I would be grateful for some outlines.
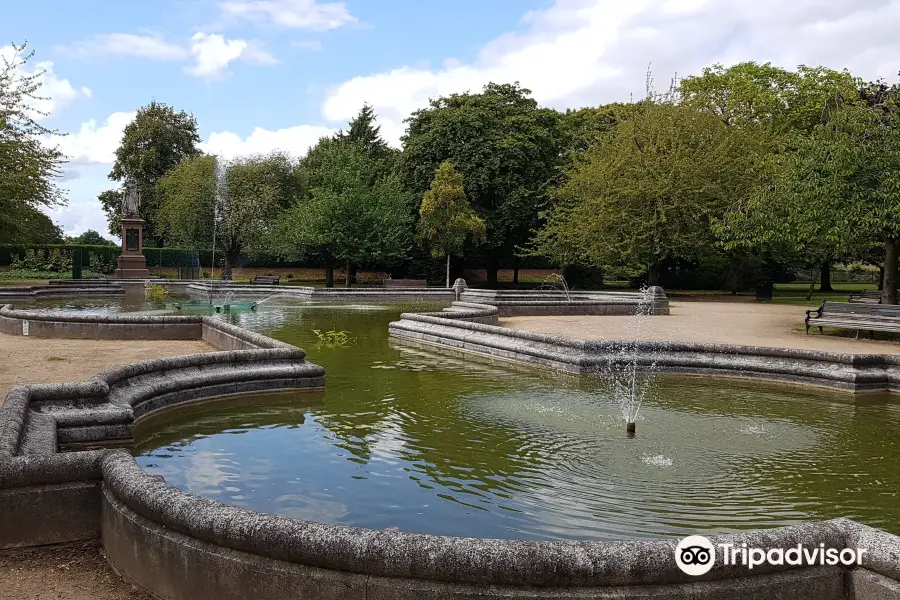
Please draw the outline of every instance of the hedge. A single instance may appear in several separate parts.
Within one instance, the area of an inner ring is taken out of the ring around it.
[[[66,244],[50,244],[46,245],[13,246],[9,245],[0,245],[0,266],[8,266],[15,260],[24,258],[28,250],[43,251],[51,251],[55,250],[66,251],[82,250],[83,264],[88,266],[91,255],[100,257],[104,262],[114,261],[121,253],[121,247],[108,245]],[[159,267],[199,266],[197,251],[179,248],[148,248],[143,249],[148,266]]]

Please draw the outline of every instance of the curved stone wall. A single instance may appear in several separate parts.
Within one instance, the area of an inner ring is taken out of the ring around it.
[[[126,289],[119,285],[93,285],[88,282],[80,286],[73,285],[69,286],[51,285],[45,286],[9,287],[0,287],[0,302],[9,301],[24,301],[46,299],[93,298],[100,297],[120,297],[126,295]]]
[[[103,486],[102,531],[107,555],[117,570],[162,598],[308,597],[317,599],[374,598],[491,598],[660,598],[723,599],[746,598],[843,599],[847,571],[840,567],[759,566],[749,578],[746,566],[724,566],[721,555],[715,568],[699,579],[681,573],[674,560],[675,541],[617,542],[544,542],[458,538],[371,530],[315,523],[258,513],[193,496],[170,487],[160,478],[145,473],[126,453],[109,453],[102,459]],[[867,539],[875,553],[867,564],[870,578],[889,583],[899,575],[891,554],[899,548],[900,539],[844,519],[785,528],[714,537],[713,542],[772,549],[805,545],[844,549],[853,541]],[[252,575],[261,568],[267,572],[265,583]]]
[[[19,386],[9,391],[0,412],[0,548],[67,542],[98,537],[100,530],[100,452],[91,449],[131,445],[135,424],[147,414],[181,403],[213,397],[278,389],[324,388],[324,368],[306,361],[304,350],[210,317],[63,316],[13,310],[10,306],[0,308],[0,330],[19,334],[100,339],[203,339],[223,351],[155,359],[108,369],[84,382]]]
[[[757,347],[720,344],[704,344],[669,342],[630,342],[626,354],[634,354],[640,369],[663,372],[761,379],[804,384],[858,392],[900,391],[900,356],[875,354],[853,355],[804,350]],[[399,321],[390,324],[390,334],[396,337],[574,373],[600,373],[623,361],[623,342],[578,340],[467,321],[446,313],[404,313]]]
[[[567,290],[527,290],[523,291],[503,290],[466,289],[461,293],[460,300],[493,306],[497,308],[500,317],[515,316],[609,315],[631,315],[640,312],[652,315],[669,315],[669,303],[663,288],[654,286],[643,292],[573,291]]]

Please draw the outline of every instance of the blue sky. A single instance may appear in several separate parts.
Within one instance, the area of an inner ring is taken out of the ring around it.
[[[321,135],[340,127],[367,101],[375,105],[386,138],[396,146],[403,131],[403,119],[433,96],[479,88],[489,81],[521,81],[541,103],[563,109],[643,96],[646,69],[651,64],[656,80],[664,85],[673,76],[694,73],[712,62],[771,61],[779,65],[816,64],[849,69],[863,77],[896,76],[899,58],[900,0],[755,0],[457,0],[453,2],[422,0],[174,0],[151,2],[37,0],[4,7],[0,39],[19,42],[26,38],[36,53],[32,66],[45,69],[45,92],[52,97],[45,123],[69,134],[57,142],[70,159],[62,185],[68,192],[69,206],[52,211],[52,217],[70,234],[92,228],[105,231],[105,222],[95,195],[112,185],[106,178],[122,129],[137,108],[155,99],[195,113],[206,150],[229,157],[281,149],[300,155]]]

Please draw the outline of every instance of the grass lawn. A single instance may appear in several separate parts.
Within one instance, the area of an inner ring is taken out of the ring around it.
[[[850,293],[865,290],[872,290],[877,289],[877,285],[872,283],[833,283],[832,288],[836,291],[825,293],[818,291],[818,284],[810,299],[806,300],[809,287],[809,283],[779,283],[774,285],[773,304],[779,304],[805,306],[813,308],[818,306],[822,300],[839,301],[847,301]],[[754,301],[755,296],[754,292],[741,292],[735,295],[726,290],[690,290],[666,289],[667,294],[672,300],[715,301],[743,301],[750,302]],[[606,289],[626,291],[637,291],[627,289],[627,282],[605,282]]]
[[[788,284],[775,284],[773,303],[778,304],[798,305],[814,307],[818,306],[823,300],[847,302],[850,292],[878,289],[876,284],[858,283],[833,283],[834,292],[822,293],[815,289],[810,300],[806,300],[809,284],[799,283],[792,283]]]

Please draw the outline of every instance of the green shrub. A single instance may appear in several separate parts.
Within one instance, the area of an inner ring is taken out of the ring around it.
[[[38,280],[67,279],[71,278],[71,270],[67,272],[50,271],[42,270],[15,269],[8,271],[0,272],[0,280]],[[99,279],[103,278],[103,274],[95,271],[83,271],[81,276],[85,279]]]
[[[155,284],[151,284],[150,289],[149,295],[150,299],[154,302],[160,303],[165,301],[168,296],[168,290],[167,286],[164,286]]]

